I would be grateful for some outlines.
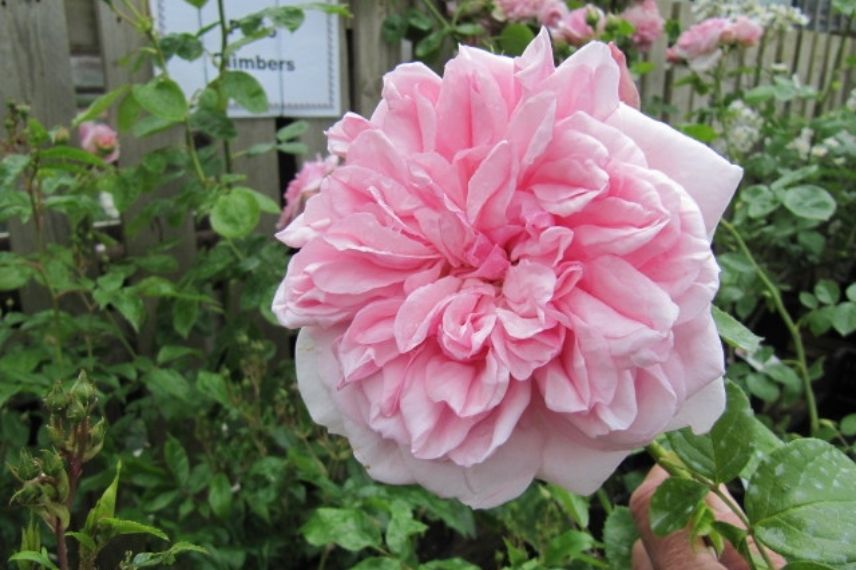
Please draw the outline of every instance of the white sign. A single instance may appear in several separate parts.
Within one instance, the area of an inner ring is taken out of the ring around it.
[[[338,17],[315,10],[307,10],[305,20],[296,32],[292,33],[284,28],[277,29],[271,36],[245,46],[228,59],[228,69],[244,71],[253,75],[265,89],[270,103],[267,113],[253,114],[240,107],[230,103],[229,116],[235,117],[287,116],[292,117],[338,117],[341,113],[340,102],[339,27]],[[195,34],[198,30],[219,20],[217,6],[213,0],[199,10],[183,0],[150,0],[156,28],[161,35],[186,32]],[[202,36],[205,54],[191,63],[174,56],[168,63],[168,72],[189,96],[201,89],[217,76],[213,55],[220,51],[220,28],[214,28]],[[234,20],[266,8],[303,3],[304,0],[225,0],[226,21]],[[241,31],[232,32],[230,43],[243,37]]]

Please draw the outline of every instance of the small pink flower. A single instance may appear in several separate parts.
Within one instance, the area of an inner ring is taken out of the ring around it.
[[[104,124],[92,122],[83,122],[79,128],[79,134],[81,141],[81,147],[88,152],[100,157],[107,163],[115,162],[119,157],[119,143],[117,133],[110,127]]]
[[[601,8],[588,4],[580,8],[571,11],[550,30],[554,36],[561,39],[574,46],[580,46],[598,37],[604,30],[606,23],[606,17]]]
[[[328,156],[325,160],[318,156],[315,161],[307,161],[295,177],[288,185],[284,197],[286,203],[276,227],[283,228],[293,220],[303,211],[306,201],[320,190],[322,180],[333,171],[338,163],[338,156]]]
[[[662,35],[664,24],[664,20],[659,11],[655,0],[641,0],[633,3],[621,13],[621,17],[634,26],[635,30],[632,39],[637,48],[642,51],[646,51],[650,49],[655,41]]]
[[[721,55],[720,44],[723,33],[729,24],[729,20],[722,18],[710,18],[692,26],[683,32],[667,57],[671,61],[686,61],[692,70],[703,71],[711,69],[718,61]]]
[[[547,6],[561,0],[495,0],[495,5],[499,12],[499,16],[504,19],[518,22],[538,19],[543,9]]]
[[[557,26],[561,20],[569,15],[569,10],[563,0],[549,0],[544,2],[538,15],[538,20],[541,25],[550,28]]]
[[[745,16],[740,16],[728,23],[722,33],[721,41],[725,44],[738,44],[747,47],[754,46],[758,44],[764,32],[763,27],[753,20]]]
[[[596,490],[626,456],[664,431],[689,425],[698,432],[709,428],[724,408],[723,352],[710,311],[719,276],[709,240],[743,172],[704,145],[622,103],[622,69],[607,44],[588,43],[556,68],[548,34],[544,31],[514,60],[463,45],[440,77],[420,63],[404,64],[385,76],[381,102],[368,119],[349,113],[329,131],[329,150],[344,159],[307,202],[305,211],[277,236],[297,251],[271,307],[283,326],[302,327],[296,349],[297,384],[313,419],[346,438],[372,477],[391,484],[418,483],[439,494],[485,509],[519,496],[536,477],[585,495]]]

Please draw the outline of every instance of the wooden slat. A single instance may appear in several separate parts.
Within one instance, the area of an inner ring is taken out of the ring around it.
[[[818,90],[822,89],[821,81],[823,76],[826,65],[826,50],[829,40],[829,34],[822,32],[815,32],[812,38],[809,65],[806,78],[806,83],[815,86]],[[807,117],[813,116],[818,105],[815,101],[807,101],[805,108],[805,113]]]
[[[650,72],[641,78],[642,98],[643,104],[650,101],[655,97],[662,99],[664,92],[664,84],[666,73],[665,55],[667,47],[667,38],[664,32],[653,45],[648,55],[648,60],[654,62],[654,69]],[[661,15],[668,17],[671,13],[671,7],[674,0],[657,0],[657,5]]]
[[[675,66],[667,72],[666,86],[664,90],[664,100],[677,108],[677,112],[672,116],[667,116],[671,121],[683,122],[690,108],[692,87],[688,85],[675,85],[690,74],[684,66]],[[672,7],[671,17],[679,21],[682,29],[688,28],[692,23],[692,16],[689,3],[683,2],[676,2]]]
[[[817,33],[809,30],[802,30],[800,34],[798,49],[797,49],[794,69],[794,73],[802,84],[810,85],[810,83],[811,46]],[[792,106],[793,112],[801,115],[805,114],[807,105],[803,102],[795,102]]]
[[[98,54],[100,43],[99,43],[95,4],[94,0],[64,0],[65,11],[68,27],[68,32],[71,54]]]
[[[67,124],[75,113],[73,88],[65,14],[62,4],[55,2],[38,2],[29,0],[0,3],[0,121],[6,117],[6,101],[11,100],[29,104],[33,114],[49,128],[59,124]],[[11,250],[24,255],[35,251],[39,248],[34,223],[23,225],[11,219],[9,225]],[[66,242],[70,236],[66,220],[60,216],[47,215],[45,219],[43,242]],[[35,285],[21,290],[22,308],[29,313],[50,307],[48,296]]]

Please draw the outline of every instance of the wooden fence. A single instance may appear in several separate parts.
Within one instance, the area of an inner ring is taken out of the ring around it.
[[[150,68],[133,72],[118,62],[141,45],[139,35],[124,22],[116,18],[102,0],[3,0],[0,4],[0,102],[11,99],[28,102],[41,120],[50,125],[68,123],[78,109],[101,93],[151,75]],[[780,63],[807,84],[821,87],[828,82],[843,59],[854,55],[854,40],[848,34],[851,24],[829,16],[827,0],[809,0],[803,4],[814,22],[807,29],[790,31],[767,38],[764,43],[741,54],[741,64],[759,71],[730,86],[747,88],[759,83],[773,63]],[[407,46],[390,46],[382,40],[381,24],[390,11],[401,9],[407,0],[350,0],[353,17],[341,25],[342,108],[369,114],[379,98],[382,75],[409,53]],[[679,119],[689,111],[705,107],[707,98],[694,95],[690,86],[680,84],[687,71],[664,65],[665,39],[658,41],[649,56],[655,68],[641,79],[640,87],[644,100],[660,99],[671,110],[670,119]],[[142,252],[163,241],[178,239],[180,247],[175,253],[181,263],[188,263],[196,253],[196,230],[190,221],[176,229],[156,219],[150,228],[130,238],[121,233],[121,223],[135,216],[146,202],[140,201],[116,223],[116,234],[129,254]],[[248,174],[248,185],[278,201],[296,166],[270,153],[260,157],[237,159],[236,171]],[[238,119],[238,138],[232,148],[241,149],[259,142],[272,141],[276,130],[286,119]],[[147,151],[175,141],[175,134],[168,133],[142,140],[122,138],[122,163],[133,164]],[[0,233],[0,248],[26,253],[34,246],[26,227],[11,223],[6,233]],[[657,0],[664,16],[676,18],[685,26],[692,22],[691,4],[683,0]],[[303,141],[310,147],[310,157],[324,149],[323,131],[333,119],[313,119]],[[35,310],[45,305],[36,290],[20,293],[25,310]],[[67,232],[60,219],[49,220],[48,235],[61,242]],[[855,78],[848,72],[843,78],[845,88],[827,105],[840,105]],[[260,231],[271,232],[276,216],[265,217]],[[808,103],[795,112],[815,113],[814,103]],[[161,195],[168,195],[173,189],[161,188]]]

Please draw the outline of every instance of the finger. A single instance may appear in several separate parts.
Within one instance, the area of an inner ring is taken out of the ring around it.
[[[630,500],[630,509],[646,551],[654,570],[669,570],[683,568],[698,570],[725,570],[724,566],[718,563],[716,559],[700,540],[691,541],[689,534],[685,529],[664,537],[657,537],[650,528],[649,513],[651,499],[657,488],[669,475],[656,465],[648,474],[643,482],[634,492]]]
[[[632,570],[654,570],[650,559],[641,539],[637,539],[633,545],[632,552]]]

